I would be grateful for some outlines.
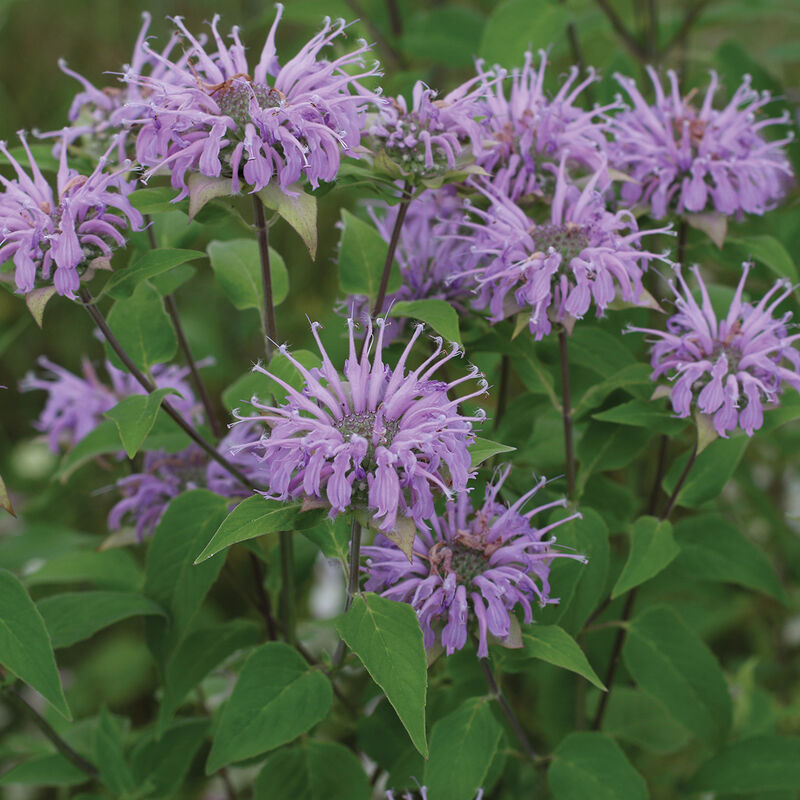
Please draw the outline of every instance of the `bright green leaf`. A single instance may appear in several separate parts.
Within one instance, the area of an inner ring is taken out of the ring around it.
[[[408,317],[419,320],[427,324],[447,340],[461,345],[458,313],[450,303],[440,299],[425,299],[410,301],[396,301],[388,311],[388,317],[403,318]]]
[[[9,571],[0,568],[0,663],[44,697],[61,715],[70,721],[71,715],[62,688],[51,644],[44,621],[21,582]]]
[[[337,629],[342,638],[363,663],[372,678],[381,688],[394,708],[418,751],[427,758],[428,752],[425,730],[425,713],[427,686],[427,669],[422,634],[416,614],[410,605],[386,599],[370,592],[356,597],[351,608],[337,623]]]
[[[664,606],[651,607],[633,619],[630,624],[623,651],[625,665],[638,686],[661,703],[671,716],[704,742],[717,746],[724,741],[731,724],[731,700],[724,676],[713,654],[692,630],[670,609]]]
[[[129,199],[132,205],[143,214],[150,214],[171,211],[182,206],[172,202],[176,195],[176,191],[170,187],[147,188],[141,188],[134,191],[129,195]]]
[[[735,245],[743,250],[745,258],[752,259],[766,266],[779,277],[790,279],[794,284],[799,280],[797,268],[790,254],[780,241],[769,235],[753,235],[745,237],[728,237],[728,243]]]
[[[612,600],[655,576],[671,563],[680,551],[674,539],[671,524],[667,521],[660,521],[651,515],[637,519],[631,532],[631,543],[628,558],[612,592]]]
[[[623,752],[613,740],[601,733],[575,732],[563,739],[555,751],[547,776],[549,786],[556,800],[645,800],[649,797],[647,786],[643,778],[632,766]]]
[[[159,276],[187,262],[202,258],[206,255],[199,251],[180,249],[159,249],[148,251],[125,269],[115,271],[103,289],[100,296],[108,294],[117,299],[129,298],[139,283]]]
[[[126,397],[103,415],[112,420],[118,429],[120,438],[127,454],[131,459],[136,455],[153,426],[162,401],[169,394],[178,394],[174,389],[168,387],[158,389],[151,394],[145,395],[137,394]]]
[[[222,709],[207,763],[207,773],[211,774],[229,763],[244,760],[276,748],[291,741],[307,731],[326,715],[332,703],[332,689],[329,681],[322,672],[311,668],[301,656],[289,645],[277,642],[268,642],[253,652],[244,664],[231,696]]]
[[[342,210],[342,231],[338,262],[339,270],[339,285],[342,292],[347,295],[364,295],[371,299],[376,299],[387,254],[387,243],[374,227],[355,216],[346,210]],[[392,267],[387,293],[391,293],[398,290],[402,284],[402,277],[395,262]]]
[[[52,595],[40,600],[37,607],[44,620],[54,648],[63,648],[89,638],[97,632],[117,622],[134,616],[151,615],[166,615],[164,610],[151,600],[143,595],[130,592],[98,591],[83,591]]]
[[[485,777],[499,744],[503,729],[493,715],[488,696],[467,699],[454,711],[436,722],[432,730],[430,744],[430,757],[425,768],[425,784],[432,799],[449,800],[473,800]]]
[[[281,750],[271,755],[265,763],[255,782],[255,800],[347,800],[367,800],[370,796],[370,785],[361,763],[352,751],[340,744],[333,742],[306,740],[294,747]]]
[[[516,451],[514,447],[478,437],[475,437],[474,441],[469,447],[472,468],[476,467],[482,463],[496,455]]]

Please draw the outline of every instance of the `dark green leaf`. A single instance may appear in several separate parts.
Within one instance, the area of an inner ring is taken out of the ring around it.
[[[168,394],[178,394],[174,389],[168,387],[155,390],[152,394],[144,395],[137,394],[126,397],[103,415],[109,418],[115,424],[119,432],[120,439],[129,458],[133,458],[139,450],[154,424],[162,401]]]
[[[683,520],[675,526],[675,535],[680,547],[680,553],[674,563],[674,567],[690,574],[693,579],[729,582],[767,593],[781,602],[787,602],[786,594],[775,571],[762,550],[744,536],[736,527],[719,515],[694,516]]]
[[[438,65],[444,64],[455,67],[471,67],[479,46],[483,25],[483,18],[471,9],[460,7],[433,7],[419,12],[410,18],[404,28],[402,40],[402,50],[407,55],[431,61]]]
[[[514,447],[478,437],[476,437],[469,448],[471,459],[471,466],[474,468],[490,458],[496,455],[516,451]]]
[[[472,800],[481,786],[497,749],[502,733],[502,729],[492,713],[488,696],[470,699],[461,704],[458,709],[441,719],[433,726],[430,744],[430,758],[425,767],[425,784],[432,799],[449,800]]]
[[[592,384],[582,397],[573,412],[577,418],[581,413],[602,403],[608,395],[617,390],[622,389],[635,396],[648,395],[652,393],[651,367],[647,364],[637,363],[627,365],[605,380]]]
[[[108,294],[117,299],[124,299],[129,298],[139,283],[159,276],[185,263],[206,256],[201,252],[192,250],[176,249],[149,250],[128,267],[113,273],[100,295]]]
[[[362,765],[354,754],[340,743],[306,740],[295,747],[283,749],[268,758],[255,783],[255,800],[296,800],[300,798],[307,800],[367,800],[370,796],[370,786]]]
[[[225,241],[213,241],[208,245],[207,250],[216,278],[231,303],[239,310],[254,308],[263,313],[264,306],[259,245],[254,239],[234,239]],[[289,285],[288,274],[282,257],[270,247],[270,266],[273,289],[273,301],[276,306],[285,300],[288,295]]]
[[[303,512],[301,503],[290,503],[265,499],[262,495],[252,495],[237,505],[224,520],[196,558],[194,564],[200,564],[231,545],[270,533],[288,530],[299,530],[316,525],[324,514],[322,508]]]
[[[132,773],[126,762],[123,750],[122,732],[118,723],[104,707],[98,716],[98,720],[93,739],[95,762],[98,766],[102,780],[111,791],[117,796],[123,796],[136,788]]]
[[[356,217],[347,210],[342,210],[342,231],[338,263],[339,269],[339,287],[344,294],[364,295],[372,299],[376,298],[387,253],[388,245],[373,226]],[[397,291],[402,284],[402,278],[395,262],[392,267],[387,293]]]
[[[30,758],[11,768],[0,777],[0,786],[9,785],[31,785],[36,789],[52,786],[70,786],[85,783],[88,775],[59,754],[47,754]]]
[[[360,659],[373,679],[383,690],[402,722],[415,746],[423,756],[427,757],[428,753],[425,730],[425,714],[427,683],[427,669],[422,634],[416,614],[410,605],[386,599],[370,592],[356,597],[351,608],[337,623],[337,629],[348,646]]]
[[[600,733],[575,732],[562,740],[555,752],[548,773],[548,782],[555,800],[640,800],[647,800],[649,793],[644,779],[632,766],[623,752],[613,740]]]
[[[348,560],[350,533],[350,524],[345,516],[340,515],[334,520],[326,519],[311,529],[304,531],[303,535],[317,546],[326,558],[337,559],[346,567]]]
[[[104,420],[65,454],[55,475],[64,480],[75,470],[96,456],[108,453],[120,452],[123,448],[117,426],[110,420]]]
[[[163,304],[163,299],[156,289],[146,280],[137,285],[130,297],[115,302],[108,316],[108,324],[112,332],[133,362],[139,369],[146,371],[154,364],[168,362],[173,358],[177,349],[177,338]],[[124,368],[114,352],[106,345],[110,360],[119,368]]]
[[[426,323],[438,333],[447,340],[462,345],[457,310],[449,303],[440,299],[425,299],[410,301],[396,301],[389,310],[388,316],[399,318],[409,317]]]
[[[668,412],[659,409],[657,405],[651,401],[640,399],[634,399],[613,408],[592,415],[592,418],[600,421],[647,428],[651,430],[671,435],[678,433],[687,425],[686,421],[675,417]]]
[[[660,521],[654,517],[646,516],[636,520],[631,531],[631,543],[628,558],[612,592],[612,598],[615,598],[655,576],[671,563],[680,551],[674,540],[671,524],[667,521]]]
[[[58,555],[46,561],[40,568],[25,577],[27,585],[87,583],[97,587],[127,591],[134,591],[141,587],[143,576],[138,564],[128,551],[120,549],[99,550],[86,550]]]
[[[795,793],[800,791],[800,738],[769,735],[752,738],[729,745],[700,768],[690,781],[689,787],[692,792],[713,792],[715,796],[724,794],[754,796],[761,792],[787,790]]]
[[[165,611],[155,603],[143,595],[129,592],[97,591],[83,591],[47,596],[36,605],[44,620],[54,648],[67,647],[75,643],[89,638],[97,632],[121,620],[135,616],[148,615],[157,615],[166,616]]]
[[[129,196],[132,205],[143,214],[149,214],[170,211],[180,207],[180,205],[172,202],[176,195],[176,191],[170,187],[159,187],[155,188],[144,188],[135,190]]]
[[[769,235],[752,235],[745,237],[729,237],[728,242],[742,249],[746,258],[751,258],[757,262],[762,263],[774,272],[778,277],[790,279],[795,284],[798,280],[798,272],[791,256],[780,241]]]
[[[294,649],[284,643],[270,642],[254,651],[245,663],[230,698],[222,709],[207,765],[207,773],[211,774],[227,764],[247,759],[286,744],[307,731],[326,715],[332,703],[332,691],[330,683],[323,673],[310,667]]]
[[[731,699],[723,674],[713,654],[691,629],[670,609],[664,606],[649,607],[631,621],[623,651],[625,665],[639,687],[659,701],[672,717],[703,741],[716,747],[724,741],[731,724]]]
[[[20,581],[10,572],[0,568],[0,663],[44,697],[61,715],[70,721],[71,715],[62,688],[49,636],[42,618]]]
[[[592,420],[577,445],[577,455],[580,462],[577,485],[577,491],[579,498],[590,478],[595,473],[620,469],[634,460],[646,446],[653,434],[646,428],[624,426],[612,423]]]

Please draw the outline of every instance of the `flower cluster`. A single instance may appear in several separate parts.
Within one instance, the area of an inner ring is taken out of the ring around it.
[[[544,88],[547,54],[540,50],[538,70],[534,65],[532,52],[525,52],[523,68],[511,71],[511,85],[507,95],[505,85],[509,76],[504,72],[484,73],[486,116],[486,140],[478,162],[487,172],[506,185],[508,196],[515,200],[531,195],[550,194],[562,155],[568,151],[570,165],[594,173],[605,170],[607,142],[604,132],[608,124],[603,118],[604,113],[616,107],[617,103],[587,110],[577,104],[580,95],[597,77],[592,69],[584,80],[578,81],[579,69],[574,65],[554,97],[549,98]],[[604,174],[602,189],[608,181]]]
[[[800,353],[792,345],[800,334],[787,334],[791,311],[779,317],[773,316],[777,306],[793,291],[789,281],[778,281],[755,306],[743,301],[744,286],[751,264],[744,264],[742,277],[725,318],[718,319],[698,269],[694,269],[699,285],[701,302],[696,301],[680,271],[676,272],[679,287],[671,283],[678,312],[668,320],[666,331],[632,327],[628,330],[651,334],[657,337],[652,349],[653,380],[665,375],[674,382],[670,395],[674,412],[681,417],[689,416],[693,403],[702,414],[713,415],[714,428],[723,438],[739,426],[749,436],[763,425],[763,403],[775,404],[785,382],[800,392]]]
[[[488,634],[505,640],[511,632],[511,612],[519,604],[526,624],[532,621],[532,601],[541,606],[559,602],[550,596],[549,572],[552,559],[565,556],[586,562],[584,557],[554,550],[555,538],[547,536],[555,528],[582,515],[576,513],[537,529],[531,519],[544,510],[567,505],[563,499],[526,511],[523,506],[546,484],[544,478],[510,506],[498,501],[498,495],[510,470],[508,466],[493,484],[487,486],[483,506],[475,512],[466,494],[448,502],[444,514],[429,517],[431,531],[420,531],[414,543],[413,558],[411,564],[398,546],[379,536],[374,545],[362,548],[367,559],[367,591],[381,591],[386,598],[410,603],[416,611],[423,631],[425,647],[431,649],[438,640],[448,655],[464,647],[474,619],[477,626],[478,657],[488,657]]]
[[[492,321],[497,322],[527,306],[531,310],[529,328],[538,340],[550,333],[553,323],[583,318],[594,300],[597,316],[601,316],[619,293],[624,302],[637,304],[642,296],[642,273],[652,259],[667,261],[665,256],[641,249],[642,236],[665,232],[669,229],[639,231],[634,216],[625,209],[611,214],[596,187],[603,171],[595,172],[582,191],[567,180],[565,153],[561,159],[548,223],[536,224],[507,196],[487,186],[484,191],[492,202],[488,210],[473,209],[479,220],[471,225],[475,241],[473,247],[482,264],[473,271],[481,291],[480,304],[489,308]]]
[[[715,109],[712,104],[719,85],[717,74],[712,71],[710,83],[699,109],[691,103],[692,92],[684,98],[680,95],[677,74],[668,72],[671,91],[665,93],[656,71],[649,67],[648,71],[656,93],[655,105],[648,104],[631,78],[620,75],[615,76],[630,98],[633,108],[614,117],[611,129],[613,134],[612,163],[636,180],[623,185],[622,197],[629,204],[641,203],[648,206],[656,218],[663,218],[671,209],[680,213],[714,210],[726,215],[747,213],[762,214],[776,205],[793,173],[783,147],[792,137],[771,141],[764,138],[765,128],[788,123],[788,115],[772,118],[757,119],[756,115],[771,101],[770,93],[752,90],[749,75],[722,110]]]
[[[210,24],[216,52],[207,52],[202,42],[187,29],[179,17],[173,21],[190,45],[189,52],[175,62],[142,47],[161,67],[158,74],[142,75],[133,70],[125,79],[139,85],[144,95],[136,145],[137,159],[153,173],[168,167],[173,187],[187,195],[186,172],[199,173],[208,177],[231,179],[231,193],[238,192],[242,180],[251,191],[259,191],[275,180],[284,191],[305,176],[313,187],[336,178],[342,150],[351,155],[360,143],[363,111],[378,98],[360,85],[359,80],[380,74],[375,66],[363,69],[363,59],[370,49],[363,41],[352,51],[330,62],[320,58],[322,51],[345,33],[345,21],[326,21],[323,29],[281,67],[276,53],[275,34],[284,8],[280,4],[256,66],[251,70],[236,26],[231,32],[232,45],[226,45],[218,30],[219,15]],[[352,76],[346,69],[354,65],[362,67],[362,72]]]
[[[413,370],[406,365],[424,326],[418,325],[393,370],[383,360],[385,319],[376,319],[377,336],[373,335],[372,321],[368,320],[360,357],[356,350],[355,322],[349,318],[349,354],[342,377],[331,361],[318,335],[319,323],[312,323],[312,332],[322,357],[322,367],[308,371],[283,345],[279,351],[293,364],[305,383],[300,392],[262,366],[254,367],[280,385],[288,393],[282,406],[263,405],[256,397],[251,402],[270,432],[245,446],[270,464],[269,496],[282,500],[303,496],[329,503],[331,517],[352,509],[368,509],[382,531],[394,530],[398,513],[411,518],[420,526],[433,514],[434,490],[446,494],[465,491],[471,463],[468,447],[473,438],[472,427],[482,416],[464,416],[458,409],[460,403],[483,394],[488,386],[475,367],[465,376],[451,381],[434,380],[433,375],[461,352],[455,345],[444,355],[442,339],[436,339],[434,353]],[[480,388],[469,394],[451,399],[450,390],[470,379],[480,379]]]
[[[67,165],[67,147],[62,143],[57,180],[57,197],[43,176],[32,155],[24,134],[19,134],[30,165],[30,176],[9,151],[5,142],[0,142],[0,152],[13,167],[17,177],[10,180],[0,174],[0,182],[5,190],[0,196],[0,230],[2,237],[0,248],[0,263],[13,259],[17,290],[24,293],[32,292],[38,281],[53,284],[58,294],[75,300],[82,273],[91,268],[110,268],[108,261],[114,248],[125,244],[124,232],[128,226],[140,231],[144,226],[142,215],[129,203],[128,195],[132,187],[126,180],[127,164],[113,172],[105,172],[108,157],[115,144],[102,156],[90,176],[81,175]]]

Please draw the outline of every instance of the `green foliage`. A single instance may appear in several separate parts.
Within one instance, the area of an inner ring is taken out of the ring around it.
[[[342,215],[342,231],[338,263],[339,267],[339,288],[345,294],[363,295],[371,299],[376,299],[387,251],[387,245],[375,228],[344,209]],[[393,264],[388,286],[388,294],[397,291],[403,283],[397,264]]]
[[[311,728],[327,714],[332,702],[332,689],[329,681],[321,672],[310,667],[298,653],[285,643],[269,642],[253,652],[243,666],[232,695],[222,708],[206,767],[209,774],[232,762],[244,760],[276,748],[291,741]]]
[[[120,439],[129,458],[133,458],[139,450],[153,427],[163,399],[168,395],[178,393],[170,388],[163,388],[146,395],[133,395],[125,398],[105,414],[117,427]]]
[[[455,308],[444,300],[434,299],[426,299],[411,301],[396,301],[389,310],[388,316],[400,318],[408,317],[419,320],[427,324],[448,341],[462,345],[457,312]]]
[[[631,533],[631,544],[628,558],[612,592],[612,598],[616,598],[653,577],[667,567],[681,550],[675,542],[671,524],[667,521],[660,521],[654,517],[646,516],[635,521]]]
[[[160,249],[148,251],[137,258],[125,269],[114,273],[105,285],[101,294],[107,294],[116,299],[128,299],[140,283],[161,276],[189,261],[195,260],[203,257],[202,253],[197,251],[176,249]]]
[[[383,598],[374,594],[365,594],[356,597],[350,610],[337,623],[337,629],[347,645],[359,658],[373,679],[383,691],[394,708],[418,751],[427,758],[428,750],[425,729],[425,712],[427,688],[427,674],[422,635],[415,613],[410,606]]]

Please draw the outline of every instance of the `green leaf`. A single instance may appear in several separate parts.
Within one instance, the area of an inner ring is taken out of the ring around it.
[[[469,447],[472,468],[476,467],[482,463],[496,455],[516,451],[514,447],[478,437],[475,437],[474,441]]]
[[[602,379],[621,371],[626,367],[637,363],[637,359],[626,345],[622,343],[622,338],[618,335],[612,335],[596,325],[583,323],[574,329],[568,340],[568,351],[570,364],[577,364],[593,371],[600,375]]]
[[[63,456],[55,476],[64,481],[71,473],[90,460],[99,455],[121,451],[123,447],[117,426],[110,419],[100,423]]]
[[[129,458],[133,458],[139,450],[154,424],[163,398],[169,394],[179,394],[173,389],[168,387],[159,389],[148,395],[131,395],[125,398],[103,415],[112,420],[118,429],[120,439]]]
[[[449,303],[440,299],[425,299],[410,301],[398,301],[393,304],[388,313],[389,317],[403,318],[408,317],[419,320],[427,324],[447,340],[462,345],[460,333],[458,314],[455,308]]]
[[[680,521],[675,528],[675,536],[681,550],[673,565],[696,580],[729,582],[766,593],[783,603],[787,602],[786,594],[774,569],[761,549],[743,535],[736,527],[719,515],[711,514],[690,517]]]
[[[39,791],[42,787],[59,786],[71,786],[86,783],[87,779],[86,773],[79,769],[64,757],[58,754],[49,754],[38,756],[34,756],[13,767],[0,776],[0,786],[11,785],[31,785]]]
[[[689,226],[706,234],[712,241],[718,249],[722,249],[726,241],[728,226],[728,215],[718,212],[704,212],[706,213],[684,214],[683,217]]]
[[[235,308],[242,310],[254,308],[263,314],[264,304],[259,246],[255,240],[239,238],[225,241],[213,241],[206,247],[213,271],[224,292]],[[279,305],[288,297],[289,285],[288,273],[282,257],[273,249],[269,248],[274,305]]]
[[[123,750],[122,732],[118,723],[105,707],[98,716],[98,720],[93,739],[95,762],[98,766],[102,780],[111,791],[117,796],[123,796],[136,788],[133,776],[126,762]]]
[[[431,61],[436,65],[443,65],[468,68],[472,67],[474,56],[478,49],[484,24],[482,16],[472,9],[460,7],[433,7],[419,12],[407,19],[404,28],[401,43],[402,51],[406,56]]]
[[[371,299],[376,299],[387,254],[388,245],[374,227],[355,216],[346,210],[342,210],[342,230],[338,262],[340,290],[347,295],[364,295]],[[402,284],[402,277],[395,261],[392,266],[387,293],[391,293],[398,290]]]
[[[670,609],[664,606],[655,606],[648,609],[634,618],[629,627],[623,651],[624,664],[639,687],[660,702],[672,717],[703,741],[713,746],[719,746],[725,739],[731,724],[731,705],[730,694],[721,670],[713,654],[692,630]]]
[[[671,435],[678,433],[686,427],[686,421],[675,417],[671,414],[658,408],[653,402],[641,399],[635,399],[614,407],[592,415],[592,418],[600,421],[613,423],[619,425],[627,425],[647,428],[651,430]]]
[[[209,726],[209,719],[185,718],[175,722],[163,735],[158,736],[152,730],[139,741],[131,754],[130,761],[135,780],[138,786],[149,784],[152,788],[152,794],[159,798],[173,796],[183,781],[197,752],[205,739]]]
[[[614,423],[591,420],[577,446],[577,454],[580,464],[577,483],[577,493],[580,498],[591,476],[600,472],[617,470],[628,465],[647,445],[652,435],[649,428],[634,426],[625,426]]]
[[[170,187],[159,187],[155,188],[145,188],[137,189],[129,195],[129,199],[132,205],[143,214],[149,214],[172,211],[181,207],[179,203],[174,203],[173,200],[176,195],[176,191]]]
[[[677,504],[687,507],[697,507],[717,497],[735,471],[749,442],[749,438],[745,436],[735,436],[728,439],[718,439],[707,446],[703,452],[699,454],[677,499]],[[686,463],[688,455],[673,462],[664,482],[666,493],[671,494]]]
[[[425,767],[425,783],[431,798],[442,800],[473,800],[476,792],[481,786],[498,747],[502,733],[502,728],[493,715],[488,697],[469,698],[454,711],[436,722],[432,729],[430,745],[430,758]]]
[[[332,689],[329,681],[322,672],[311,668],[293,648],[284,643],[268,642],[253,652],[244,665],[231,696],[222,709],[207,763],[207,775],[228,764],[256,756],[285,744],[307,731],[326,715],[332,703]]]
[[[188,216],[190,221],[194,220],[200,211],[212,200],[222,197],[229,197],[233,195],[233,189],[231,179],[226,177],[220,177],[206,176],[199,172],[192,172],[188,179],[189,202]]]
[[[124,619],[144,615],[157,615],[166,616],[165,610],[143,595],[130,592],[98,591],[82,591],[49,596],[39,601],[37,607],[45,623],[54,648],[63,648],[91,637],[98,631]]]
[[[700,767],[689,783],[689,789],[693,792],[712,792],[716,795],[745,795],[752,797],[762,792],[773,791],[800,792],[800,737],[770,735],[746,739],[728,746]]]
[[[315,196],[307,193],[297,184],[287,187],[295,196],[290,195],[273,180],[265,188],[257,193],[266,208],[274,211],[286,221],[300,236],[307,248],[312,259],[316,258],[317,242],[317,201]]]
[[[154,364],[167,362],[173,358],[177,349],[177,337],[163,305],[163,299],[156,289],[146,280],[137,285],[130,297],[115,302],[108,316],[108,324],[112,332],[135,365],[145,372]],[[120,369],[125,368],[107,343],[106,348],[111,362]]]
[[[0,663],[44,697],[66,719],[71,720],[71,714],[64,696],[50,640],[43,619],[20,581],[10,572],[0,568]]]
[[[339,560],[343,566],[347,565],[348,561],[350,534],[350,524],[345,516],[340,515],[334,520],[326,519],[312,528],[303,532],[303,535],[317,546],[326,558]]]
[[[509,68],[522,66],[523,57],[526,50],[531,50],[535,53],[540,49],[546,49],[562,38],[569,19],[569,12],[563,5],[544,1],[532,3],[527,0],[508,0],[495,7],[485,26],[478,54],[490,64],[500,64]]]
[[[426,758],[428,754],[425,730],[425,713],[427,686],[427,669],[422,634],[416,614],[410,605],[386,599],[371,593],[356,596],[350,610],[337,621],[337,630],[347,645],[360,659],[375,682],[379,685],[394,708],[418,751]]]
[[[638,363],[627,365],[609,377],[604,380],[591,384],[575,407],[574,414],[576,418],[584,411],[599,405],[614,391],[622,389],[635,396],[649,396],[652,392],[651,367],[647,364]]]
[[[729,237],[728,242],[735,245],[745,251],[745,256],[763,264],[781,278],[788,278],[795,284],[799,279],[797,268],[793,261],[792,257],[780,241],[769,235],[753,235],[745,237]]]
[[[297,531],[316,525],[324,514],[323,508],[302,512],[302,503],[290,503],[266,499],[260,495],[252,495],[237,505],[222,522],[195,560],[194,564],[200,564],[231,545],[270,533],[289,530]]]
[[[136,561],[128,551],[116,548],[107,550],[86,550],[62,554],[49,559],[39,568],[25,576],[25,581],[28,586],[59,584],[88,583],[97,587],[126,591],[135,591],[141,587],[143,575]]]
[[[158,728],[161,732],[189,692],[205,678],[208,674],[236,651],[251,647],[258,643],[261,635],[260,626],[253,622],[245,620],[234,619],[221,624],[195,630],[182,641],[167,663],[163,684],[163,693],[159,710]]]
[[[41,329],[43,326],[43,319],[45,308],[52,297],[56,294],[56,290],[54,286],[48,286],[34,289],[25,295],[25,301],[27,306],[37,325]]]
[[[644,516],[636,520],[631,531],[631,544],[628,558],[612,592],[612,600],[655,576],[670,564],[680,551],[673,537],[672,525],[667,521],[661,521],[651,516]]]
[[[305,740],[295,747],[283,749],[268,758],[255,783],[255,800],[347,800],[368,800],[370,796],[370,786],[363,767],[357,757],[343,745],[332,742]]]
[[[224,558],[212,559],[199,566],[194,565],[194,556],[208,539],[227,513],[228,500],[203,489],[182,493],[171,502],[156,528],[147,553],[144,593],[170,612],[170,626],[159,620],[149,622],[150,640],[160,658],[164,659],[165,651],[179,642],[190,628],[207,592],[216,579],[223,564]]]
[[[5,483],[1,475],[0,477],[0,507],[7,511],[11,516],[16,516],[11,503]]]
[[[522,649],[509,650],[505,655],[504,667],[513,672],[524,671],[526,663],[533,659],[542,660],[580,675],[604,692],[606,688],[591,666],[577,642],[563,629],[554,625],[533,624],[522,627]]]
[[[600,733],[574,732],[563,739],[555,751],[548,773],[548,784],[556,800],[647,800],[649,794],[645,781],[630,763],[623,752],[613,740]]]
[[[99,296],[108,294],[117,299],[129,298],[139,283],[161,275],[187,262],[202,258],[205,254],[198,251],[182,249],[159,249],[148,251],[126,268],[115,272],[106,284]]]

